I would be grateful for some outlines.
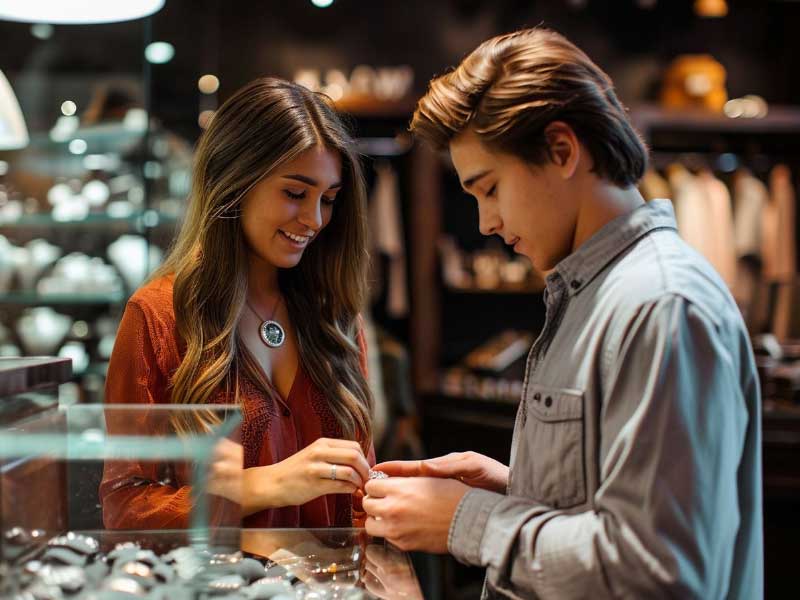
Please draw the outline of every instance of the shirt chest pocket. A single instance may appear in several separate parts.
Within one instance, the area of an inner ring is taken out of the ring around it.
[[[586,493],[584,411],[584,393],[578,390],[550,388],[533,386],[528,390],[512,476],[512,493],[527,496],[542,504],[556,508],[566,508],[586,502]]]

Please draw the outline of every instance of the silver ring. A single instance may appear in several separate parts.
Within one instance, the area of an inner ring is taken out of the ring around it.
[[[335,464],[331,465],[331,472],[330,479],[335,481],[336,479],[337,481],[336,472],[337,466],[338,465]]]

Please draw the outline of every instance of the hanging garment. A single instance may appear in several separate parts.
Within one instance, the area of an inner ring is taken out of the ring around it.
[[[381,357],[381,350],[378,344],[377,332],[371,317],[368,312],[362,312],[363,320],[362,328],[367,350],[367,379],[373,398],[372,433],[374,446],[378,447],[381,443],[386,432],[389,417],[385,389]]]
[[[797,308],[798,288],[795,281],[796,275],[796,198],[790,170],[784,165],[777,165],[771,170],[769,183],[770,199],[765,215],[764,243],[770,255],[765,255],[765,276],[772,281],[777,289],[777,293],[772,331],[781,342],[800,337],[800,315]]]
[[[759,294],[762,266],[761,250],[762,246],[762,220],[764,209],[770,199],[767,186],[746,169],[739,169],[733,176],[734,232],[737,261],[736,281],[733,290],[734,296],[740,307],[751,332],[760,331],[759,318],[756,314],[756,298]]]
[[[736,279],[736,252],[734,238],[734,226],[731,197],[727,186],[705,168],[696,178],[705,191],[709,213],[709,219],[704,225],[706,236],[710,237],[711,253],[709,260],[722,277],[730,289],[734,287]]]
[[[710,206],[707,193],[696,177],[689,172],[683,165],[676,163],[668,167],[667,172],[668,180],[673,192],[673,203],[680,236],[691,246],[711,262],[715,245],[710,234],[712,221]]]
[[[400,318],[408,315],[408,298],[405,247],[397,177],[396,173],[388,162],[379,162],[375,167],[377,176],[370,204],[370,227],[373,237],[373,245],[378,251],[387,255],[390,260],[387,284],[387,312],[391,317]]]
[[[733,176],[734,228],[735,244],[737,258],[748,256],[760,256],[762,240],[762,216],[765,206],[769,200],[769,193],[765,184],[745,169],[739,169]]]
[[[765,208],[762,223],[762,255],[764,263],[764,276],[769,280],[785,282],[793,279],[796,273],[795,194],[789,169],[784,165],[776,165],[770,174],[769,191],[769,201]]]

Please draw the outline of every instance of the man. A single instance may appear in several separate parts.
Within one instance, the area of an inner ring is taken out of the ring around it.
[[[545,327],[531,350],[513,438],[510,468],[475,453],[455,454],[427,461],[386,463],[377,467],[392,477],[366,484],[367,531],[407,549],[451,553],[461,562],[488,568],[485,597],[570,598],[758,598],[763,596],[759,387],[749,339],[733,299],[718,274],[678,237],[673,209],[668,199],[645,203],[635,186],[646,168],[647,152],[631,125],[607,75],[561,35],[538,28],[494,38],[481,45],[454,71],[434,80],[414,115],[412,130],[438,148],[448,149],[464,189],[477,199],[482,234],[500,236],[547,275]]]

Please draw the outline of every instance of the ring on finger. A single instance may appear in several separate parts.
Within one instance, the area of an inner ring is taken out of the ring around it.
[[[335,481],[337,478],[336,474],[337,468],[337,464],[332,464],[331,467],[330,479]]]

